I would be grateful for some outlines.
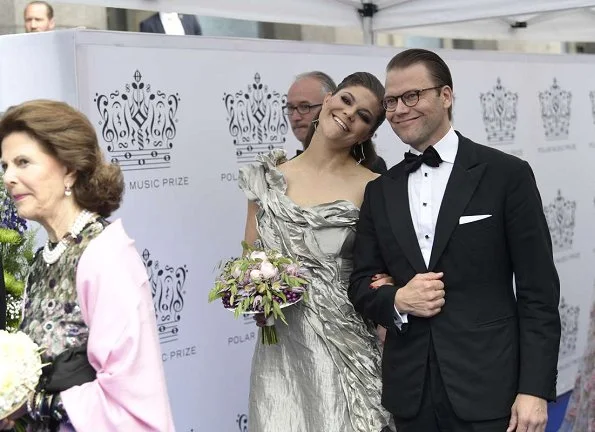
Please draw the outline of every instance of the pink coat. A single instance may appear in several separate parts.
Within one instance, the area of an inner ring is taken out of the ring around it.
[[[134,241],[127,236],[119,218],[110,225],[95,239],[91,241],[82,255],[77,268],[76,283],[78,299],[84,321],[89,326],[88,359],[97,372],[97,377],[94,381],[73,387],[61,393],[64,406],[75,429],[80,432],[115,431],[148,431],[169,432],[175,430],[169,402],[156,325],[153,303],[146,270],[134,245]]]

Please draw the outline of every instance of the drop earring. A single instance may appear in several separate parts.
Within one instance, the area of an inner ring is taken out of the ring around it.
[[[360,165],[366,158],[362,144],[359,144],[360,151],[361,153],[361,157],[357,160],[356,165]],[[353,153],[357,158],[356,150],[356,146],[359,146],[356,144],[353,148]]]

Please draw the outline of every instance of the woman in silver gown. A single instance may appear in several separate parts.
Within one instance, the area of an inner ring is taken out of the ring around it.
[[[249,401],[249,430],[257,432],[378,432],[392,428],[390,415],[381,405],[381,381],[380,372],[381,346],[374,327],[355,312],[347,296],[347,288],[352,265],[352,250],[356,224],[366,184],[378,176],[364,166],[373,162],[376,156],[370,138],[384,120],[384,111],[381,104],[384,93],[383,85],[371,74],[360,72],[346,77],[334,93],[326,96],[318,118],[313,123],[310,133],[310,145],[302,154],[287,162],[284,150],[275,150],[268,154],[259,156],[259,163],[241,168],[239,183],[249,200],[245,240],[250,243],[260,239],[265,248],[273,248],[298,259],[310,270],[311,282],[308,300],[284,309],[288,325],[277,324],[279,344],[266,346],[258,343],[253,357]]]

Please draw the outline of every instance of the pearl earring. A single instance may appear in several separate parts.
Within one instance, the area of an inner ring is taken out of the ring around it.
[[[69,197],[70,196],[72,195],[72,191],[70,186],[65,186],[65,190],[64,192],[65,196]]]

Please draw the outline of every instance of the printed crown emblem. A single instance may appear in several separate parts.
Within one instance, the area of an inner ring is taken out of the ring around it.
[[[559,308],[561,323],[560,357],[565,357],[574,354],[576,350],[576,346],[578,335],[578,324],[580,309],[579,305],[572,306],[567,303],[564,297],[561,297]]]
[[[286,102],[286,96],[268,88],[268,86],[262,83],[260,73],[255,73],[253,82],[247,86],[247,90],[241,90],[232,94],[225,93],[223,99],[228,116],[227,120],[229,132],[232,137],[238,162],[243,163],[255,162],[257,155],[278,148],[282,148],[286,140],[285,136],[288,131],[288,122],[283,113],[283,107]]]
[[[483,120],[487,136],[488,141],[494,143],[506,143],[514,141],[517,119],[517,112],[518,94],[510,91],[502,86],[499,76],[497,82],[491,91],[480,94],[480,100],[482,107]]]
[[[591,103],[591,107],[593,119],[593,120],[595,124],[595,91],[590,91],[589,94],[590,99]]]
[[[541,113],[546,139],[553,140],[567,139],[569,133],[569,129],[571,114],[571,101],[572,97],[571,92],[562,89],[558,84],[554,77],[552,86],[545,91],[539,93],[539,97],[541,108]]]
[[[186,266],[181,266],[176,268],[168,265],[161,266],[158,261],[152,261],[149,250],[145,249],[141,255],[148,273],[156,316],[159,338],[161,343],[172,342],[178,340],[179,330],[179,324],[181,320],[181,315],[184,305],[184,297],[185,295],[184,286],[188,272]]]
[[[237,423],[239,432],[248,432],[248,418],[246,414],[240,414],[237,416],[236,423]]]
[[[544,211],[552,239],[554,252],[564,251],[572,248],[574,235],[575,221],[576,201],[572,201],[565,199],[562,195],[559,189],[558,193],[553,202],[544,207]]]
[[[107,150],[111,157],[111,161],[120,165],[123,170],[141,170],[166,168],[170,167],[173,142],[177,132],[176,126],[178,109],[180,98],[178,94],[168,94],[160,90],[152,91],[151,86],[143,81],[141,73],[137,70],[134,74],[133,79],[130,83],[126,83],[123,91],[116,90],[108,94],[97,94],[94,100],[101,119],[99,123],[102,138],[107,143]]]

